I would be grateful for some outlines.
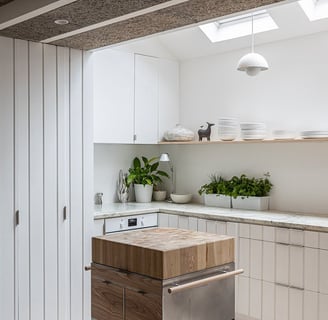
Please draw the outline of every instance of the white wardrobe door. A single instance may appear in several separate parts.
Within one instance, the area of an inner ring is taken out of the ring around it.
[[[68,320],[70,316],[70,269],[69,259],[70,252],[69,239],[69,217],[70,213],[69,202],[69,119],[69,48],[57,47],[57,88],[58,122],[57,139],[58,161],[58,249],[58,319],[64,320]],[[64,216],[64,210],[66,210],[66,220]]]
[[[15,173],[15,207],[19,212],[20,222],[16,229],[16,250],[17,294],[17,315],[16,319],[22,320],[26,320],[30,319],[29,292],[30,292],[29,271],[30,258],[29,241],[29,150],[29,125],[28,121],[29,117],[28,90],[28,42],[20,40],[15,40]]]
[[[83,119],[82,112],[82,55],[81,51],[71,49],[70,54],[70,142],[70,223],[71,221],[70,230],[71,264],[71,295],[70,299],[71,303],[71,319],[83,319],[83,259],[83,223],[82,219],[83,209],[83,181],[82,177],[83,167],[83,136],[82,123]]]
[[[29,186],[30,190],[30,300],[31,306],[30,313],[33,320],[44,320],[44,218],[43,211],[44,213],[43,167],[44,165],[43,158],[43,76],[42,72],[43,60],[42,44],[29,42],[29,61],[30,65],[29,80],[29,102],[30,116],[29,127],[30,131],[29,135],[30,153],[30,182]]]
[[[53,320],[57,320],[57,307],[58,303],[57,298],[57,276],[58,272],[57,267],[57,110],[56,77],[56,46],[43,45],[44,61],[43,63],[44,67],[44,213],[44,273],[44,294],[45,304],[44,319]]]
[[[0,37],[0,68],[1,72],[0,83],[0,95],[1,99],[0,116],[0,148],[1,152],[0,163],[0,211],[1,215],[0,232],[0,301],[1,319],[12,319],[14,314],[14,291],[15,285],[14,276],[15,264],[14,257],[15,253],[14,242],[14,171],[14,131],[13,70],[13,40]]]
[[[91,262],[91,240],[93,220],[93,173],[93,129],[92,125],[93,121],[92,94],[92,85],[93,81],[92,76],[92,61],[91,54],[87,52],[84,52],[83,57],[83,187],[84,185],[83,194],[83,223],[84,245],[84,266],[89,266]],[[91,272],[84,271],[84,315],[83,319],[87,320],[91,319]]]

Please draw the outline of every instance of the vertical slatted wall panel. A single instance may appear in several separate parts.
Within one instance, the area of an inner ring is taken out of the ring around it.
[[[89,54],[80,51],[0,37],[0,95],[1,99],[0,116],[0,211],[1,215],[0,232],[0,318],[20,320],[63,320],[90,319],[90,273],[84,271],[83,267],[90,263],[90,229],[92,222],[92,112],[90,91],[92,70],[89,61]],[[15,209],[20,211],[20,224],[15,228]],[[63,213],[63,208],[67,206],[67,219]],[[87,66],[83,72],[83,65]]]
[[[44,319],[51,320],[57,320],[57,307],[58,303],[57,298],[57,245],[57,119],[56,66],[56,46],[43,45],[44,63],[44,154],[44,210],[45,214],[44,219],[44,261],[45,309],[45,314]]]
[[[63,320],[68,320],[70,315],[70,283],[69,279],[70,271],[69,257],[70,253],[69,240],[69,225],[70,213],[68,192],[69,192],[69,48],[57,47],[57,90],[58,112],[58,129],[57,134],[58,164],[58,319]],[[64,220],[64,207],[66,207],[67,216],[66,220]]]
[[[14,243],[14,109],[13,105],[14,101],[13,82],[13,40],[0,37],[0,68],[1,72],[0,83],[0,95],[1,99],[0,112],[0,148],[1,152],[0,161],[0,214],[1,218],[0,227],[0,309],[1,319],[14,319],[14,290],[15,286],[14,275],[15,266],[14,259],[15,252]]]
[[[70,255],[71,259],[71,319],[83,319],[83,266],[83,225],[81,217],[83,213],[83,203],[82,194],[83,190],[82,167],[82,139],[83,135],[82,120],[82,55],[81,51],[75,50],[70,50],[70,211],[70,243],[71,251]]]
[[[83,226],[84,240],[84,265],[87,266],[91,264],[91,236],[92,232],[91,227],[93,223],[92,205],[93,201],[93,138],[93,126],[91,125],[93,122],[92,91],[91,89],[93,84],[92,71],[92,59],[90,53],[84,52],[83,57],[83,181],[84,188],[83,193],[83,210],[84,222]],[[91,319],[91,272],[84,272],[84,315],[83,319],[87,320]]]
[[[44,170],[43,153],[43,82],[42,69],[43,65],[42,44],[29,42],[29,95],[30,99],[29,103],[30,115],[30,204],[30,292],[31,314],[31,319],[36,320],[44,320],[44,197],[43,174]]]
[[[15,80],[15,173],[15,207],[20,213],[20,222],[16,229],[16,245],[17,249],[16,256],[17,283],[18,311],[16,319],[23,320],[30,320],[29,294],[30,290],[29,275],[30,270],[29,267],[30,256],[29,245],[29,115],[28,111],[29,107],[28,76],[28,42],[20,40],[15,40],[15,72],[14,76]]]

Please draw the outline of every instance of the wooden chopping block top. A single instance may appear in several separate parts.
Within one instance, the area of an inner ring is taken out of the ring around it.
[[[170,228],[152,228],[118,233],[92,238],[92,250],[93,262],[149,276],[158,279],[166,279],[193,272],[229,263],[234,261],[234,238],[227,236],[187,230]]]

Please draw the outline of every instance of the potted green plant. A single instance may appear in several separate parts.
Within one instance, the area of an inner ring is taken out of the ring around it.
[[[198,192],[200,195],[204,195],[204,204],[207,206],[213,206],[218,207],[231,208],[231,198],[230,194],[231,192],[231,188],[229,182],[220,176],[216,174],[212,174],[210,177],[210,182],[201,186]]]
[[[264,177],[258,178],[250,178],[243,174],[239,177],[235,176],[230,179],[230,183],[232,202],[232,208],[242,209],[259,210],[269,210],[269,194],[273,186],[269,179],[270,175],[267,172]]]
[[[157,157],[149,159],[145,158],[147,157],[141,156],[142,161],[137,157],[134,158],[132,167],[129,169],[129,173],[127,177],[127,182],[129,185],[132,184],[134,185],[135,194],[136,198],[136,202],[151,202],[152,195],[154,183],[155,184],[162,182],[162,177],[170,177],[165,171],[158,170],[159,162]]]

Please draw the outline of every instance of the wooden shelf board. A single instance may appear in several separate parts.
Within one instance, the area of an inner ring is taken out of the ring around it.
[[[275,139],[253,140],[245,140],[223,141],[219,140],[209,141],[195,141],[197,140],[191,141],[160,141],[159,144],[162,145],[199,145],[204,144],[202,145],[211,144],[239,144],[260,143],[290,143],[299,142],[303,143],[316,142],[328,142],[328,138],[316,138],[306,139],[296,138],[294,139]]]

